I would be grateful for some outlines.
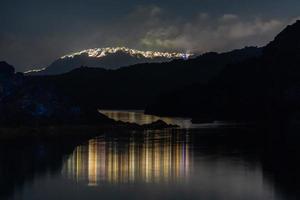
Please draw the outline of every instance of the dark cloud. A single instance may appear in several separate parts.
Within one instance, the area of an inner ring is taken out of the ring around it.
[[[0,60],[6,60],[14,65],[21,71],[34,67],[47,65],[58,57],[68,53],[88,48],[112,46],[124,46],[146,50],[168,50],[200,52],[209,51],[224,51],[249,45],[263,45],[271,39],[299,13],[297,9],[300,5],[299,0],[287,0],[283,3],[278,0],[255,0],[251,1],[245,0],[188,0],[184,1],[174,0],[131,0],[125,1],[117,0],[113,1],[105,0],[29,0],[25,1],[13,0],[1,0],[0,5]]]
[[[251,18],[244,19],[238,15],[230,14],[226,14],[219,16],[213,16],[204,13],[200,14],[192,20],[180,23],[175,23],[169,22],[168,25],[162,25],[158,23],[156,27],[147,31],[141,41],[146,46],[154,48],[175,49],[179,49],[194,52],[219,51],[225,51],[236,48],[253,45],[260,46],[265,45],[268,41],[272,40],[275,35],[289,23],[290,19],[264,19],[254,16]]]

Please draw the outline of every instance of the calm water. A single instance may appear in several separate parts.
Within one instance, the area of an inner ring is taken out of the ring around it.
[[[0,199],[56,200],[63,199],[80,200],[85,199],[89,200],[108,199],[188,199],[221,200],[225,199],[232,200],[263,200],[298,199],[294,193],[285,191],[284,181],[282,185],[274,173],[265,162],[261,154],[251,148],[241,148],[233,144],[227,145],[220,143],[214,144],[203,138],[202,135],[212,134],[221,135],[225,130],[213,128],[209,128],[190,131],[181,129],[160,131],[154,131],[114,133],[99,133],[100,136],[83,143],[74,148],[64,144],[56,146],[48,144],[39,145],[9,144],[1,145],[0,158],[0,184],[1,188]],[[148,118],[138,118],[139,122],[144,121],[149,122]],[[123,112],[115,115],[124,118]]]

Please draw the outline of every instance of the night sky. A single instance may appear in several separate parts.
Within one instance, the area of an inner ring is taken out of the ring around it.
[[[124,46],[141,50],[180,51],[198,53],[209,51],[225,51],[251,45],[263,46],[272,39],[282,28],[296,20],[299,16],[300,0],[294,0],[126,0],[25,0],[0,0],[0,60],[5,60],[16,67],[20,71],[35,67],[41,67],[46,66],[59,57],[68,53],[88,48],[115,46]]]

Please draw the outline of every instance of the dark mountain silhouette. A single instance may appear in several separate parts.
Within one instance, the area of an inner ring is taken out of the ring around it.
[[[250,59],[237,64],[232,64],[225,68],[219,76],[208,84],[199,83],[171,92],[162,94],[156,101],[149,105],[146,112],[161,115],[192,116],[201,120],[208,119],[256,120],[261,119],[297,117],[300,107],[300,70],[299,66],[300,62],[300,20],[294,24],[289,26],[285,29],[271,42],[264,48],[262,56]],[[169,103],[171,99],[176,100]]]
[[[44,69],[38,70],[33,70],[25,73],[28,75],[54,75],[66,73],[71,71],[82,66],[87,66],[96,68],[115,69],[119,68],[123,66],[128,66],[141,63],[155,63],[168,62],[174,59],[181,59],[185,57],[185,54],[177,53],[166,53],[156,52],[148,51],[150,52],[141,51],[130,49],[123,47],[119,47],[115,48],[110,48],[90,49],[62,57],[55,61],[49,66]]]
[[[10,65],[4,61],[1,61],[0,64],[0,75],[5,76],[12,77],[10,76],[14,75],[15,71],[14,67]]]
[[[93,124],[112,123],[112,120],[97,112],[97,108],[91,106],[79,105],[70,97],[62,93],[52,84],[43,83],[43,81],[37,82],[30,80],[20,73],[15,74],[13,67],[5,62],[0,62],[0,125],[3,127],[11,126],[16,127],[20,126],[51,125],[56,124],[54,125]]]
[[[1,120],[17,118],[16,116],[23,116],[23,120],[31,117],[37,113],[59,119],[63,124],[65,119],[72,119],[76,115],[76,111],[81,110],[89,116],[91,112],[96,112],[96,108],[131,109],[146,109],[147,113],[160,115],[189,116],[202,120],[219,119],[245,120],[264,119],[275,116],[298,115],[300,107],[299,54],[299,44],[300,22],[298,21],[294,24],[289,26],[264,48],[249,47],[225,53],[207,53],[193,59],[185,60],[175,60],[165,63],[139,64],[114,70],[110,70],[99,68],[82,67],[65,74],[50,76],[24,76],[20,74],[14,74],[14,69],[6,63],[2,63],[1,96],[1,113],[13,113],[13,116],[6,116]],[[63,112],[63,117],[52,114]],[[17,113],[25,109],[26,113]],[[85,115],[84,119],[91,120]],[[32,116],[28,117],[28,112]],[[45,122],[49,118],[45,117]]]
[[[104,69],[83,67],[76,69],[69,73],[55,76],[32,76],[27,78],[34,82],[45,82],[49,84],[53,84],[63,93],[77,100],[82,104],[93,105],[100,108],[127,109],[144,109],[148,103],[153,101],[159,94],[168,91],[190,84],[201,81],[205,83],[217,76],[224,69],[227,64],[239,62],[243,60],[261,55],[261,48],[249,47],[248,48],[220,54],[216,53],[208,53],[194,59],[186,60],[176,60],[166,63],[140,64],[128,67],[121,68],[117,70],[108,70]]]
[[[80,92],[77,97],[74,93],[66,91],[74,91],[74,87],[67,85],[62,85],[59,83],[65,83],[65,79],[60,80],[59,78],[54,76],[57,79],[47,79],[47,76],[35,77],[25,76],[21,73],[16,73],[13,67],[5,62],[0,62],[0,125],[4,130],[1,135],[2,138],[12,138],[25,136],[20,128],[21,133],[11,134],[7,134],[5,129],[10,128],[18,131],[18,128],[50,127],[50,131],[44,134],[39,130],[39,136],[29,130],[31,129],[26,129],[29,133],[26,132],[27,137],[36,137],[36,139],[42,137],[55,137],[54,131],[51,127],[76,127],[85,126],[103,128],[107,128],[112,127],[126,129],[160,129],[174,127],[177,125],[167,124],[161,121],[157,121],[150,124],[141,125],[119,122],[117,122],[99,113],[97,104],[88,102],[91,96],[79,96],[84,94],[85,88],[78,88],[77,92]],[[66,86],[63,88],[60,86]]]

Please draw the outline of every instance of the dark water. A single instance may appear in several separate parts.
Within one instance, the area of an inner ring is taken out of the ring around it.
[[[106,199],[194,199],[217,200],[221,199],[238,200],[273,200],[298,199],[298,169],[285,169],[284,166],[290,166],[286,157],[278,154],[273,156],[264,149],[247,142],[243,144],[224,140],[224,135],[232,133],[244,134],[248,131],[242,129],[207,128],[203,129],[185,130],[181,129],[160,131],[128,132],[111,132],[99,133],[100,136],[78,145],[72,142],[50,143],[23,142],[2,144],[0,150],[0,199],[52,200],[63,199],[89,199],[93,200]],[[209,138],[214,134],[213,141]]]

